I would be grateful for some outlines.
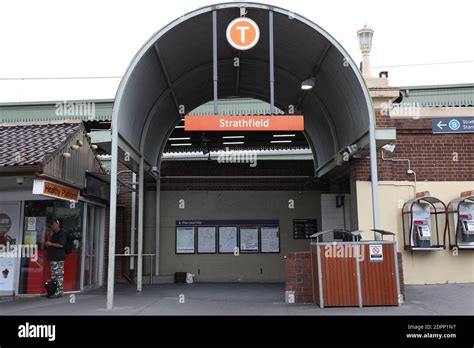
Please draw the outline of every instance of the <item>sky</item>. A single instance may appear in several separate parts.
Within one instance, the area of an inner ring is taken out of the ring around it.
[[[146,0],[57,0],[16,0],[12,1],[0,0],[0,102],[15,102],[114,98],[120,79],[5,80],[6,78],[83,77],[119,77],[124,74],[133,57],[144,43],[161,28],[184,14],[200,7],[225,1],[197,0],[150,1]],[[257,2],[272,4],[302,15],[316,23],[334,37],[349,53],[357,64],[361,59],[356,33],[365,23],[375,30],[371,56],[372,74],[377,75],[380,70],[389,70],[390,85],[401,86],[474,83],[474,27],[472,23],[474,0],[399,0],[395,1],[377,0],[261,0]]]

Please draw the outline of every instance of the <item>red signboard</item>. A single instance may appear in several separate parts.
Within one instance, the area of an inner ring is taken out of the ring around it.
[[[218,115],[208,116],[189,116],[185,116],[185,131],[304,131],[304,117],[300,115],[257,116],[222,116]]]

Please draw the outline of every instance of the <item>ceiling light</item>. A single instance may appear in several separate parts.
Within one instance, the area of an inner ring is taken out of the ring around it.
[[[65,152],[61,155],[65,158],[70,158],[71,157],[71,153],[67,152]]]
[[[176,126],[175,128],[179,129],[184,128],[184,126]]]
[[[291,140],[273,140],[275,141],[271,141],[271,143],[290,143],[293,141]]]
[[[242,135],[237,135],[239,136],[224,136],[221,138],[226,139],[242,139],[246,137]]]
[[[180,138],[169,138],[170,141],[185,140],[189,140],[192,138],[188,137],[182,137]]]
[[[273,137],[295,137],[295,134],[274,134]]]
[[[176,144],[171,144],[171,146],[192,146],[192,143],[174,143]]]
[[[310,78],[302,82],[301,87],[302,90],[308,90],[312,89],[315,85],[315,78],[313,77]]]
[[[71,145],[70,147],[72,150],[76,150],[79,149],[79,146],[74,144],[75,145]]]
[[[223,142],[224,145],[235,145],[244,144],[244,142]]]

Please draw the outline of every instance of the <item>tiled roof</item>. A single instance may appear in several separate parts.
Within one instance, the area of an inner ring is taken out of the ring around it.
[[[82,123],[62,123],[25,124],[7,125],[0,125],[0,166],[15,166],[41,164],[45,156],[52,153],[56,150],[74,133],[79,129]]]

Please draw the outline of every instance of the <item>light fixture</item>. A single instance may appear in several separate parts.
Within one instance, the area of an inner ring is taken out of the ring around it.
[[[223,139],[243,139],[246,137],[242,135],[237,135],[239,136],[222,136]]]
[[[70,147],[72,150],[76,150],[79,149],[79,146],[74,144],[75,145],[71,145]]]
[[[237,145],[244,144],[244,142],[223,142],[223,145]]]
[[[65,158],[70,158],[71,157],[71,153],[67,152],[65,152],[61,155]]]
[[[295,137],[295,134],[274,134],[273,137],[277,138],[282,137]]]
[[[79,147],[82,147],[83,145],[83,144],[82,140],[77,140],[77,142],[76,142]]]
[[[192,143],[174,143],[176,144],[171,144],[171,146],[192,146]]]
[[[311,78],[304,80],[301,85],[301,89],[304,90],[308,90],[312,89],[315,85],[315,79],[316,78],[312,77]]]
[[[389,143],[382,146],[382,150],[389,153],[393,153],[395,150],[395,146],[396,148],[395,144]]]
[[[276,140],[272,141],[269,142],[273,143],[290,143],[293,141],[291,140]]]
[[[174,141],[185,140],[189,140],[192,138],[188,137],[183,137],[179,138],[169,138],[170,141]]]
[[[372,40],[374,32],[371,28],[367,27],[367,25],[363,25],[365,26],[357,32],[359,43],[359,47],[363,57],[362,66],[362,73],[363,77],[367,78],[371,77],[370,66],[370,55],[372,44]]]
[[[177,126],[175,128],[177,129],[181,129],[185,127],[183,126]]]
[[[95,150],[99,147],[97,145],[93,144],[92,143],[91,147],[94,151]]]

